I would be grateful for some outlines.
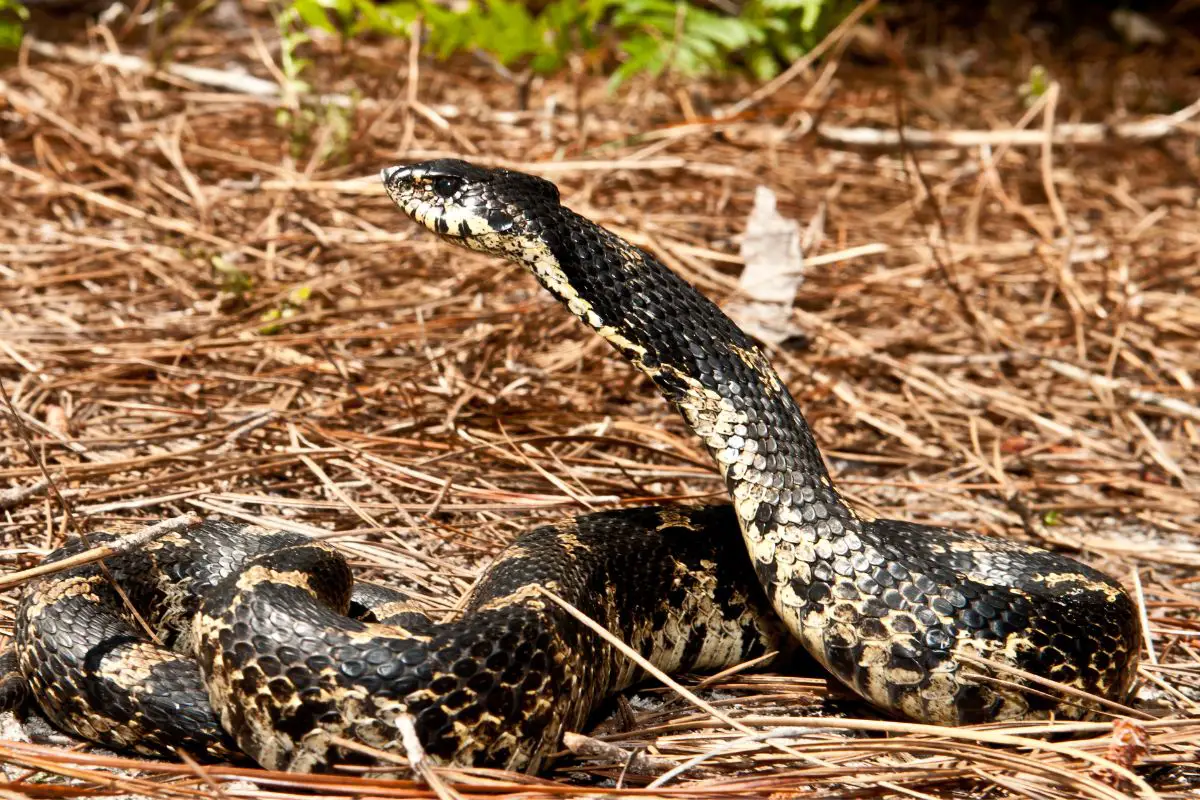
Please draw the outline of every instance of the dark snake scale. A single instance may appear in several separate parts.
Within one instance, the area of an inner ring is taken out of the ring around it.
[[[457,621],[433,623],[386,588],[354,584],[345,560],[329,545],[298,535],[215,521],[106,560],[109,571],[160,637],[154,645],[132,620],[105,575],[95,565],[65,570],[31,582],[19,609],[12,655],[40,708],[59,726],[105,745],[147,753],[170,753],[175,747],[215,759],[247,755],[265,767],[305,771],[371,761],[370,748],[404,755],[401,731],[410,722],[425,750],[438,761],[537,770],[556,752],[563,732],[579,728],[603,698],[642,679],[643,672],[554,601],[561,597],[667,672],[718,670],[798,643],[852,690],[885,711],[930,723],[952,725],[1022,718],[1085,718],[1129,694],[1141,635],[1134,604],[1116,581],[1067,557],[1015,542],[895,520],[871,519],[847,505],[833,484],[802,413],[760,349],[719,309],[653,257],[562,206],[554,184],[520,173],[445,160],[384,170],[384,186],[400,210],[446,240],[521,263],[572,312],[649,377],[704,442],[724,477],[731,506],[645,508],[585,515],[523,534],[487,569]],[[56,560],[82,548],[78,541],[50,555]]]

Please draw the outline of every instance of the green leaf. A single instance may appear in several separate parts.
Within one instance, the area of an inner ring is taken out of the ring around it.
[[[538,52],[543,43],[533,19],[522,3],[505,0],[488,0],[485,14],[478,19],[477,41],[486,42],[485,49],[489,49],[503,64],[509,64],[528,54]]]
[[[756,78],[762,81],[768,80],[776,76],[779,72],[779,61],[768,48],[754,48],[747,56],[747,65]]]
[[[306,25],[331,33],[336,33],[337,29],[330,20],[323,5],[316,0],[294,0],[292,7]]]
[[[614,87],[635,74],[644,72],[653,75],[659,75],[666,66],[669,55],[669,43],[664,43],[660,39],[643,34],[626,40],[621,46],[621,50],[626,54],[626,59],[615,71],[609,87]]]
[[[750,24],[734,18],[724,17],[708,14],[696,14],[689,16],[685,31],[687,38],[698,37],[717,43],[726,50],[733,51],[764,40],[765,34]]]
[[[361,13],[371,19],[378,19],[380,24],[372,30],[407,37],[411,25],[421,14],[422,10],[420,4],[416,2],[404,2],[376,3],[371,0],[362,0],[359,4]],[[369,7],[374,10],[368,15],[364,12],[365,7]]]
[[[398,21],[389,9],[370,0],[349,0],[348,6],[343,19],[351,22],[345,28],[346,36],[356,36],[369,31],[382,32],[397,36],[403,36],[405,32],[405,27],[394,24]]]
[[[259,333],[266,335],[272,335],[278,332],[282,327],[276,322],[281,319],[283,315],[281,309],[277,308],[267,309],[260,318],[265,324],[259,327]]]
[[[805,4],[802,18],[800,22],[800,28],[806,32],[810,32],[814,30],[819,19],[822,10],[823,0],[811,0]]]
[[[0,13],[10,13],[19,20],[26,21],[29,19],[29,11],[22,3],[17,0],[0,0]]]
[[[629,0],[620,5],[614,12],[612,22],[616,29],[627,28],[657,31],[666,36],[673,36],[677,26],[677,16],[680,12],[680,4],[663,0]],[[686,16],[686,4],[683,12]]]
[[[811,4],[813,0],[761,0],[760,4],[764,10],[780,12],[781,11],[791,11],[805,8]]]
[[[24,29],[23,22],[29,18],[28,9],[15,0],[0,0],[0,50],[14,50],[19,48],[23,37]]]
[[[1040,98],[1048,90],[1050,82],[1049,73],[1043,65],[1036,64],[1031,67],[1029,75],[1028,81],[1020,87],[1021,93],[1033,98]]]
[[[23,26],[20,22],[5,20],[0,20],[0,50],[14,50],[19,49],[23,36],[24,30]]]
[[[792,41],[777,41],[773,39],[776,51],[780,60],[785,63],[790,63],[796,61],[806,52],[806,48],[798,42]]]
[[[296,81],[305,65],[293,52],[308,40],[303,32],[318,29],[353,37],[369,30],[408,37],[414,19],[424,19],[424,50],[442,59],[469,49],[485,52],[501,63],[536,73],[550,73],[564,68],[570,54],[614,45],[620,61],[610,80],[611,89],[636,74],[658,75],[667,70],[689,76],[724,73],[733,68],[744,68],[762,80],[777,73],[781,63],[797,59],[834,18],[854,8],[853,3],[830,0],[740,0],[740,10],[735,14],[718,11],[698,0],[548,0],[541,6],[517,0],[408,0],[284,0],[290,3],[279,16],[285,75]],[[2,8],[16,0],[0,0]]]

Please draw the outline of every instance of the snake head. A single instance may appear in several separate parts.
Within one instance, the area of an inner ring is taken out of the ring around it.
[[[501,254],[510,254],[518,242],[538,233],[538,213],[559,208],[559,193],[554,184],[540,178],[499,168],[486,168],[455,159],[440,159],[408,165],[391,166],[382,170],[381,177],[388,195],[407,215],[433,232],[472,249]]]

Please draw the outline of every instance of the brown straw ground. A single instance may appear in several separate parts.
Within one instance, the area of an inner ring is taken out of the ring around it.
[[[1200,50],[1186,35],[1140,50],[1094,30],[1067,42],[999,28],[921,40],[932,28],[919,19],[891,34],[832,41],[827,59],[756,96],[747,85],[638,80],[611,97],[600,78],[580,76],[522,84],[475,57],[444,64],[412,57],[405,42],[319,43],[307,78],[326,106],[297,105],[281,87],[278,39],[263,9],[249,9],[246,25],[172,19],[146,47],[139,26],[119,21],[53,42],[33,34],[19,60],[0,71],[0,443],[0,528],[6,569],[31,568],[70,531],[209,513],[324,536],[342,546],[362,572],[400,585],[436,613],[447,613],[502,544],[536,521],[595,508],[724,497],[710,459],[648,384],[515,267],[445,247],[403,220],[379,190],[377,169],[402,160],[454,154],[534,171],[558,181],[568,204],[648,248],[721,303],[735,297],[739,239],[758,184],[776,191],[781,212],[815,233],[793,320],[803,335],[771,351],[850,497],[879,514],[977,529],[1063,550],[1119,578],[1134,592],[1148,624],[1137,696],[1111,719],[1084,724],[1000,724],[951,731],[886,720],[846,696],[815,667],[787,675],[741,672],[650,687],[620,699],[594,729],[567,738],[572,752],[544,776],[426,768],[425,780],[298,776],[123,759],[57,740],[0,741],[6,792],[29,796],[450,797],[1195,797],[1200,788],[1200,396],[1200,106]],[[1056,81],[1037,99],[1019,89],[1036,62]],[[8,627],[20,587],[0,595]]]

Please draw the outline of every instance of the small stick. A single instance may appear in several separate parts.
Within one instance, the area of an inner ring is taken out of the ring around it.
[[[17,486],[0,492],[0,510],[11,509],[29,498],[41,493],[50,487],[50,480],[42,479],[27,486]]]
[[[401,741],[405,750],[412,771],[423,780],[440,800],[462,800],[461,796],[443,781],[432,768],[431,763],[421,744],[412,715],[405,713],[396,717],[395,724],[401,735]]]
[[[617,638],[603,626],[588,617],[559,595],[541,586],[536,586],[538,592],[562,608],[635,663],[656,679],[660,681],[696,706],[724,724],[737,730],[746,735],[754,735],[754,731],[716,708],[676,681],[628,645]]]
[[[1140,577],[1139,571],[1136,567],[1130,571],[1140,618],[1144,643],[1150,663],[1155,665],[1159,664],[1153,641],[1153,636],[1151,632],[1142,583]]]
[[[829,144],[845,146],[892,147],[905,143],[910,147],[929,148],[974,148],[984,146],[1025,147],[1043,147],[1048,139],[1044,130],[1022,129],[1019,122],[1017,127],[1006,129],[960,129],[940,130],[852,127],[824,124],[814,129],[819,140]],[[1051,133],[1054,145],[1106,145],[1122,141],[1139,142],[1154,141],[1188,129],[1187,125],[1200,114],[1200,98],[1172,115],[1158,115],[1111,125],[1103,123],[1064,123],[1056,125]]]
[[[625,764],[627,773],[642,775],[657,775],[676,767],[677,763],[670,759],[651,756],[637,750],[631,751],[611,743],[573,732],[565,732],[563,736],[563,744],[573,755],[589,758],[604,758]]]
[[[727,741],[713,749],[696,755],[681,764],[672,764],[672,769],[664,773],[647,785],[647,789],[658,789],[675,778],[710,760],[744,747],[749,744],[764,743],[771,739],[797,738],[815,733],[826,733],[826,731],[812,728],[786,726],[766,732]]]
[[[1154,716],[1148,713],[1115,701],[1045,678],[1012,665],[962,653],[961,657],[963,661],[988,668],[996,672],[1004,672],[1038,685],[1048,688],[1065,695],[1095,702],[1118,713],[1141,719],[1153,720]]]
[[[648,660],[605,628],[561,597],[539,585],[537,591],[558,605],[616,649],[654,677],[696,706],[724,724],[750,737],[758,735],[753,729],[718,710],[656,667]],[[783,742],[768,737],[763,740],[784,753],[807,762],[829,767],[830,763],[817,757],[799,752]],[[929,796],[890,782],[880,782],[878,786],[921,800],[930,800]]]
[[[426,783],[438,800],[464,800],[460,794],[444,782],[435,771],[421,743],[411,714],[402,713],[396,719],[394,723],[400,734],[400,740],[405,752],[405,756],[376,748],[348,738],[330,735],[327,739],[328,743],[356,752],[368,755],[382,763],[394,764],[400,767],[408,767],[414,775]]]
[[[1125,394],[1131,399],[1145,405],[1152,406],[1200,422],[1200,407],[1162,393],[1141,388],[1124,381],[1093,373],[1068,363],[1049,358],[1043,358],[1039,361],[1058,374],[1069,379],[1090,385],[1095,389],[1102,389]]]
[[[94,562],[144,545],[155,540],[168,533],[186,530],[200,524],[201,518],[192,512],[162,521],[131,534],[124,536],[106,544],[90,548],[76,555],[48,564],[44,564],[25,570],[0,577],[0,591],[5,590],[28,580]]]
[[[1072,233],[1070,223],[1055,186],[1052,173],[1052,157],[1054,142],[1055,114],[1060,89],[1058,82],[1052,82],[1046,94],[1047,102],[1043,114],[1043,141],[1041,151],[1041,170],[1044,190],[1051,210],[1062,234],[1071,237]]]

